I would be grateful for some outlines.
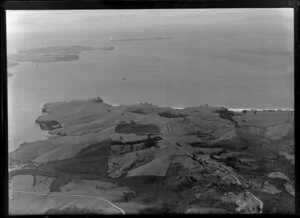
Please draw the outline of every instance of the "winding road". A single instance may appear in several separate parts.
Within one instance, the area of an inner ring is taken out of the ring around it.
[[[104,198],[100,197],[84,195],[71,195],[63,193],[58,193],[52,194],[54,193],[49,194],[45,193],[32,192],[24,191],[13,191],[10,195],[9,199],[10,198],[12,200],[14,196],[15,193],[20,193],[31,194],[47,196],[65,196],[78,197],[91,198],[100,200],[104,201],[119,211],[121,214],[126,215],[125,211],[111,202]]]

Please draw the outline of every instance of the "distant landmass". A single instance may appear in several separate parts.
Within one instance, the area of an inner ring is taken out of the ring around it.
[[[254,49],[237,49],[234,51],[242,53],[247,53],[257,55],[275,56],[283,57],[284,56],[289,56],[293,55],[293,53],[292,51],[278,50],[273,50],[261,48],[257,49],[258,48]]]
[[[10,60],[8,60],[7,66],[8,68],[13,67],[18,65],[18,63],[14,62],[13,62]]]
[[[172,39],[172,37],[152,37],[136,38],[118,38],[120,39],[111,37],[110,38],[109,40],[112,41],[137,41],[152,40],[159,40]]]
[[[10,61],[8,61],[7,64],[7,68],[10,68],[18,65],[18,63]],[[7,77],[12,77],[13,75],[13,73],[7,72]]]
[[[105,47],[98,47],[76,46],[56,46],[54,47],[43,47],[34,49],[26,50],[22,50],[17,53],[18,54],[13,54],[8,57],[10,61],[17,62],[29,62],[38,63],[49,62],[70,61],[75,61],[79,59],[79,56],[81,52],[89,51],[94,50],[98,50],[109,51],[114,49],[115,48],[111,46]]]
[[[99,97],[93,99],[51,103],[45,104],[42,110],[43,114],[36,119],[36,123],[49,132],[51,137],[40,141],[23,143],[19,149],[9,153],[10,214],[62,214],[91,213],[95,214],[112,213],[116,214],[179,213],[208,214],[217,213],[241,214],[278,213],[294,213],[295,192],[294,151],[294,111],[249,111],[235,112],[223,107],[202,106],[184,108],[180,110],[167,107],[161,107],[147,103],[132,105],[112,106]]]

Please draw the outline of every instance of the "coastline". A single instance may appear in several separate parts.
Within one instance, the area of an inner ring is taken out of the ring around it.
[[[249,108],[229,108],[227,109],[232,111],[239,112],[240,112],[244,110],[249,111],[271,111],[269,110],[274,111],[294,111],[294,109],[280,108],[267,108],[261,109],[260,107],[259,109],[251,108],[253,109]]]
[[[222,106],[202,105],[188,106],[184,107],[168,106],[164,106],[156,105],[151,103],[145,102],[144,103],[138,102],[134,104],[130,104],[126,105],[118,104],[112,102],[104,101],[106,104],[114,107],[127,106],[135,105],[138,106],[144,104],[149,104],[157,107],[164,108],[168,108],[176,110],[182,110],[190,108],[212,107],[220,107]],[[42,131],[45,136],[45,137],[37,139],[33,139],[29,141],[24,141],[21,143],[16,147],[9,151],[9,153],[14,151],[21,147],[21,144],[29,142],[33,142],[46,139],[50,137],[49,130],[43,129],[41,127],[36,121],[40,116],[47,114],[47,112],[45,112],[45,107],[47,107],[47,105],[59,102],[48,102],[41,105],[40,114],[34,121],[34,122],[41,132]],[[228,110],[236,112],[241,112],[245,110],[248,111],[294,111],[294,109],[278,108],[271,108],[273,109],[267,108],[263,109],[249,108],[227,108]],[[93,99],[94,98],[90,98],[88,99],[79,99],[68,101],[62,101],[67,103],[69,102],[76,101],[85,101]]]
[[[59,181],[68,176],[71,180],[75,176],[87,180],[100,180],[107,175],[112,178],[119,179],[126,172],[126,177],[141,176],[166,176],[171,163],[170,153],[175,153],[180,148],[188,157],[180,155],[175,156],[178,162],[184,161],[190,165],[191,158],[198,161],[202,166],[212,168],[216,160],[228,160],[228,155],[236,157],[243,154],[248,165],[247,158],[253,158],[253,154],[249,154],[245,151],[252,145],[249,141],[243,142],[245,134],[250,133],[249,137],[254,140],[256,144],[263,143],[262,139],[254,134],[251,128],[246,128],[244,134],[236,130],[237,126],[231,123],[242,121],[244,114],[227,113],[226,108],[206,105],[182,108],[185,111],[175,111],[179,107],[161,107],[147,103],[120,105],[105,102],[102,98],[98,97],[84,100],[74,100],[67,102],[50,102],[43,105],[38,124],[45,124],[46,129],[40,125],[40,129],[59,137],[53,139],[37,141],[30,143],[21,144],[19,148],[10,154],[8,171],[13,179],[15,175],[30,176],[40,175],[55,178]],[[261,115],[267,118],[260,127],[265,129],[271,127],[272,132],[274,119],[280,119],[280,126],[290,113],[286,112],[275,112],[267,111]],[[234,171],[225,163],[216,168],[221,173],[230,173],[235,179],[232,183],[244,177],[243,171]],[[154,140],[149,135],[164,134],[155,140],[167,140],[159,143],[168,143],[169,147],[164,144],[146,144],[147,140]],[[200,143],[204,140],[210,141],[221,140],[224,144],[208,147]],[[290,162],[294,161],[291,153],[288,153],[279,160],[286,164],[284,157]],[[255,113],[250,113],[245,116],[250,119],[249,123],[257,121]],[[275,128],[273,135],[262,133],[268,138],[278,135]],[[149,162],[150,152],[159,153]],[[263,158],[264,152],[271,152],[263,147],[260,151]],[[255,202],[261,202],[261,210],[263,209],[262,202],[252,194]],[[50,168],[43,169],[44,163],[49,163]],[[122,167],[128,163],[135,168]],[[207,117],[214,118],[206,124]],[[218,152],[219,155],[211,156],[212,152]],[[171,178],[169,182],[176,178],[180,184],[179,177]],[[236,120],[231,119],[234,115],[238,115]],[[195,168],[188,168],[192,173]],[[282,173],[288,175],[285,169]],[[213,135],[216,131],[220,135]],[[289,133],[285,132],[282,138]],[[219,149],[224,149],[221,154]],[[235,131],[237,135],[231,133]],[[142,160],[143,165],[139,165]],[[273,173],[272,169],[268,173]],[[260,160],[259,156],[255,159]],[[191,174],[187,171],[187,175]]]
[[[294,111],[294,109],[292,108],[232,108],[224,106],[208,105],[187,105],[184,107],[170,106],[166,106],[158,105],[147,102],[142,102],[144,103],[138,102],[133,104],[123,105],[105,101],[106,104],[116,107],[122,106],[137,105],[144,104],[148,104],[146,103],[159,107],[166,107],[179,110],[183,110],[189,108],[208,107],[222,107],[226,108],[231,111],[238,112],[240,112],[244,110],[249,111],[269,111],[267,110],[276,111]]]

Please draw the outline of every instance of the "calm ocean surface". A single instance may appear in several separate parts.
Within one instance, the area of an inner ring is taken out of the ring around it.
[[[81,53],[79,61],[47,63],[23,63],[8,70],[14,75],[8,79],[9,142],[9,150],[15,150],[23,141],[33,141],[47,137],[34,122],[41,113],[42,105],[48,102],[67,101],[78,99],[86,99],[99,96],[109,103],[118,104],[131,104],[139,102],[147,102],[163,106],[183,107],[207,104],[223,106],[230,108],[293,108],[293,31],[283,26],[266,22],[261,24],[253,22],[248,25],[232,22],[232,25],[192,25],[163,27],[101,29],[88,27],[83,31],[67,30],[60,33],[40,30],[17,35],[8,35],[8,53],[15,53],[19,50],[35,48],[45,46],[59,46],[76,45],[100,47],[105,46],[115,46],[113,51],[93,51]],[[130,38],[171,36],[173,39],[147,41],[109,42],[110,35],[117,38],[126,37]],[[128,80],[121,80],[124,76]]]

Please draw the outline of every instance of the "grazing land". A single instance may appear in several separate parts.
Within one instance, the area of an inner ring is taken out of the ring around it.
[[[130,214],[171,213],[204,214],[223,213],[227,214],[270,213],[278,213],[291,214],[295,212],[294,203],[295,199],[294,144],[294,111],[256,111],[234,112],[222,107],[203,106],[180,109],[164,108],[149,104],[113,106],[106,103],[100,97],[88,100],[77,100],[69,102],[48,103],[42,108],[43,113],[35,122],[40,125],[41,129],[49,131],[51,137],[41,141],[23,143],[20,148],[9,154],[10,214],[118,214],[123,213]],[[66,51],[72,53],[78,53],[87,48],[76,47]],[[35,50],[28,53],[33,54],[32,62],[41,50]],[[56,53],[62,53],[61,48],[52,48]],[[28,51],[19,53],[27,55]]]

